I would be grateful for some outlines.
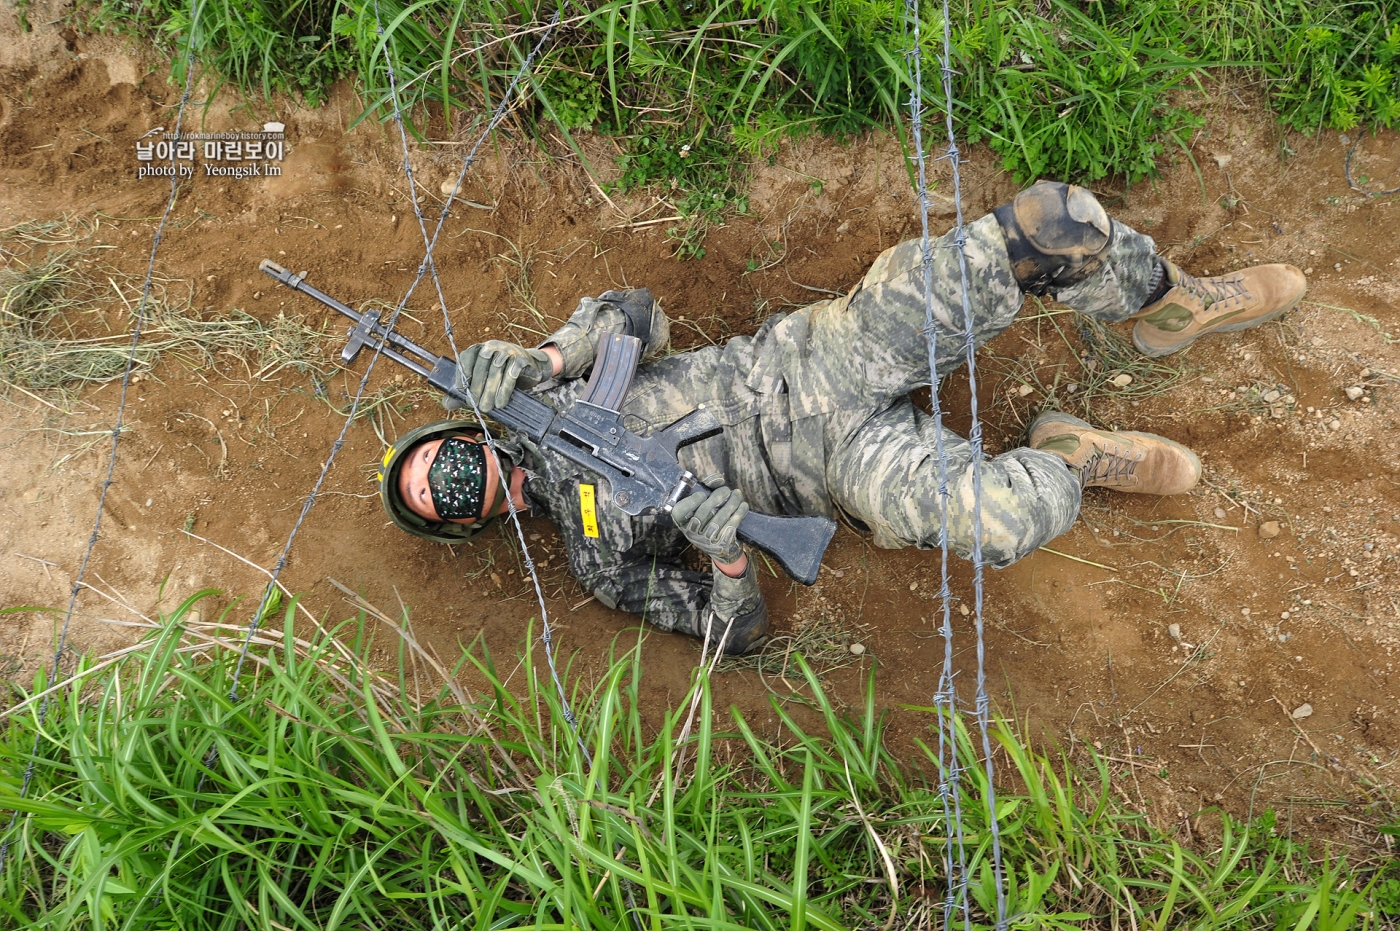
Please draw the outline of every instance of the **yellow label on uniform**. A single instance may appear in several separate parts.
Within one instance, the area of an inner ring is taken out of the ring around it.
[[[595,486],[591,484],[579,484],[579,490],[581,513],[585,537],[595,538],[599,537],[596,508]]]

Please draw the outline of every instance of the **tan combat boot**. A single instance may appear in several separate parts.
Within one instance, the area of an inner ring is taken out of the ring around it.
[[[1170,290],[1160,299],[1146,306],[1134,318],[1133,341],[1138,350],[1148,357],[1158,357],[1175,352],[1205,333],[1243,330],[1276,318],[1295,306],[1306,291],[1306,279],[1300,270],[1291,265],[1274,264],[1251,267],[1226,275],[1202,279],[1187,274],[1170,261],[1162,260]]]
[[[1084,421],[1061,412],[1044,412],[1032,422],[1027,439],[1027,446],[1059,455],[1080,477],[1081,487],[1101,487],[1142,494],[1169,495],[1186,493],[1198,482],[1202,471],[1199,458],[1186,447],[1162,437],[1146,433],[1097,430]]]

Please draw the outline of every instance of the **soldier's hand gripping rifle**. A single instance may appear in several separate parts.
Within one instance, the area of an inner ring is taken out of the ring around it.
[[[681,466],[676,455],[681,447],[720,434],[724,428],[708,410],[700,408],[647,438],[639,436],[623,427],[620,409],[640,357],[640,339],[611,334],[601,337],[593,368],[585,389],[571,407],[561,413],[521,391],[515,391],[506,405],[492,410],[491,418],[609,481],[614,505],[630,516],[659,512],[668,514],[673,506],[700,486],[695,476]],[[262,260],[259,269],[288,287],[310,296],[355,322],[341,356],[342,363],[351,364],[362,348],[379,348],[383,355],[425,377],[433,387],[466,403],[467,399],[457,388],[457,365],[454,359],[433,354],[382,324],[379,311],[358,312],[304,282],[305,273],[295,275],[271,260]],[[835,521],[820,517],[775,517],[750,511],[738,526],[738,538],[770,555],[791,578],[808,585],[815,583],[823,554],[834,533]]]

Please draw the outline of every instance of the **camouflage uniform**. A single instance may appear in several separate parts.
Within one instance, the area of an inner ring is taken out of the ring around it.
[[[683,449],[681,462],[710,486],[723,483],[740,490],[756,511],[773,514],[847,516],[870,528],[879,547],[939,546],[941,506],[933,419],[911,405],[908,392],[930,382],[920,241],[908,241],[884,251],[849,295],[769,318],[754,337],[735,337],[725,345],[657,358],[669,331],[664,316],[657,312],[645,341],[645,356],[622,408],[628,428],[645,436],[704,404],[725,426],[724,434]],[[709,600],[708,578],[671,567],[685,545],[677,530],[642,518],[614,542],[591,540],[563,529],[575,574],[605,602],[642,613],[659,626],[696,632]],[[1006,567],[1070,528],[1079,511],[1081,492],[1077,478],[1054,454],[1020,447],[981,464],[983,558],[994,567]],[[1124,320],[1143,306],[1156,265],[1153,240],[1115,222],[1106,263],[1085,281],[1059,292],[1058,298],[1079,312],[1106,321]],[[1004,331],[1021,309],[1024,297],[1012,274],[1003,232],[989,215],[965,226],[969,297],[975,347]],[[557,406],[568,405],[579,392],[599,334],[626,330],[624,315],[607,303],[585,298],[569,322],[545,342],[558,346],[565,360],[561,379],[541,385],[537,395]],[[967,357],[960,270],[950,235],[932,242],[932,283],[937,377],[952,373]],[[972,451],[968,442],[946,430],[949,543],[962,556],[970,556],[972,541]],[[578,508],[577,488],[543,507],[557,522]],[[714,609],[731,610],[714,591]],[[605,510],[602,487],[598,491],[600,524]]]

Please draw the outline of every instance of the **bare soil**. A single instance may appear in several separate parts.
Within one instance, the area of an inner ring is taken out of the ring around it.
[[[1400,184],[1398,137],[1283,134],[1249,93],[1225,88],[1201,104],[1208,123],[1151,183],[1097,189],[1112,214],[1155,237],[1165,255],[1199,275],[1275,260],[1310,269],[1307,300],[1276,324],[1205,340],[1170,362],[1186,374],[1166,392],[1108,394],[1092,402],[1091,416],[1103,425],[1161,433],[1192,446],[1206,465],[1206,480],[1191,495],[1160,499],[1091,491],[1079,524],[1047,550],[986,578],[988,682],[996,708],[1074,755],[1092,743],[1113,763],[1118,791],[1188,840],[1213,806],[1242,816],[1275,806],[1302,832],[1369,846],[1382,843],[1353,820],[1400,775],[1397,706],[1400,360],[1395,197],[1370,197],[1348,187],[1342,162],[1356,142],[1355,173],[1376,189]],[[207,368],[167,358],[134,385],[101,535],[69,637],[73,652],[102,652],[132,641],[133,611],[150,615],[205,587],[256,594],[264,577],[212,543],[262,567],[273,563],[336,436],[360,373],[332,367],[342,322],[257,274],[258,260],[270,256],[348,303],[401,298],[423,253],[391,125],[348,126],[362,106],[347,87],[318,110],[217,95],[204,105],[186,115],[206,130],[253,129],[274,116],[287,124],[290,151],[281,177],[234,180],[197,176],[185,183],[156,262],[161,275],[189,282],[201,313],[297,314],[327,328],[323,381],[291,371],[264,382],[234,357]],[[848,289],[880,250],[917,232],[917,217],[898,143],[888,136],[786,144],[755,166],[750,212],[709,233],[704,258],[678,262],[665,233],[670,207],[650,193],[606,200],[594,186],[615,174],[612,142],[586,139],[592,176],[577,159],[502,137],[474,171],[435,254],[459,344],[494,335],[530,340],[565,319],[581,295],[645,284],[665,301],[681,348],[753,331],[766,314]],[[135,139],[172,119],[178,96],[164,69],[113,39],[79,37],[48,24],[23,35],[7,9],[0,32],[0,226],[69,216],[94,223],[92,274],[105,264],[141,275],[169,182],[136,179]],[[383,403],[354,426],[282,576],[316,613],[335,621],[353,613],[332,578],[393,613],[410,604],[416,635],[449,660],[480,636],[499,659],[517,656],[536,607],[504,536],[455,550],[405,537],[389,528],[370,483],[382,440],[437,415],[436,399],[384,362],[369,388]],[[854,703],[872,665],[897,747],[912,754],[940,668],[938,553],[876,550],[857,532],[841,529],[813,588],[764,579],[777,633],[824,624],[844,665],[824,673],[830,689]],[[0,606],[64,606],[90,531],[119,385],[107,384],[68,400],[11,393],[0,408]],[[528,522],[562,651],[577,677],[601,670],[613,649],[644,640],[645,692],[660,710],[684,694],[698,653],[690,640],[650,630],[593,602],[568,575],[551,526]],[[990,453],[1010,446],[1053,384],[1060,403],[1074,404],[1066,385],[1086,380],[1072,318],[1029,304],[1026,316],[984,351],[979,388]],[[0,642],[7,675],[27,684],[51,654],[55,616],[37,611],[2,616]],[[715,674],[717,701],[772,723],[771,696],[794,707],[804,692],[793,677],[733,668]],[[1018,187],[986,150],[973,149],[965,168],[966,212],[974,217],[1013,196]],[[435,216],[441,183],[456,172],[465,134],[437,125],[438,147],[414,153],[423,206]],[[407,335],[447,351],[436,295],[426,283],[411,300]],[[971,618],[956,613],[960,693],[970,697],[975,669]],[[943,388],[956,427],[967,427],[965,376]],[[954,562],[953,593],[970,604],[971,567]],[[99,306],[107,320],[123,322],[123,305],[111,291]]]

